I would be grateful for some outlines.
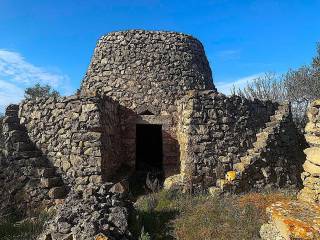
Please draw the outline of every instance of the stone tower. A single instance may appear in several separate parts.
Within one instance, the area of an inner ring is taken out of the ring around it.
[[[122,105],[130,109],[139,111],[140,108],[147,108],[158,113],[162,112],[171,113],[174,111],[175,101],[185,95],[187,90],[216,90],[213,84],[211,70],[201,42],[189,35],[174,32],[158,31],[130,30],[110,33],[99,40],[94,52],[90,65],[82,84],[81,91],[83,95],[90,95],[98,91],[111,97]]]

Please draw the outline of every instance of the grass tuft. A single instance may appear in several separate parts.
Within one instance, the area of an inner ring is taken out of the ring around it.
[[[49,219],[50,215],[51,214],[45,213],[40,213],[39,215],[35,217],[22,220],[18,219],[14,215],[10,215],[4,218],[0,219],[0,239],[3,240],[22,240],[20,239],[29,240],[36,240],[38,235],[42,232],[45,222]]]

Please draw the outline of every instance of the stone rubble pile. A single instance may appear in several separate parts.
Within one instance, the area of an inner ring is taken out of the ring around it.
[[[308,117],[309,121],[305,129],[306,133],[305,137],[310,147],[304,150],[304,152],[306,155],[306,160],[303,166],[304,172],[302,173],[302,177],[304,188],[300,192],[298,196],[300,200],[319,203],[320,201],[320,100],[313,102],[310,107],[308,113]]]
[[[40,238],[42,240],[82,240],[95,239],[118,240],[124,240],[133,239],[128,229],[128,221],[129,211],[131,207],[131,203],[126,200],[126,193],[118,190],[117,185],[110,183],[91,185],[83,192],[81,191],[72,190],[62,204],[56,206],[56,213],[53,219],[47,223],[46,229]]]

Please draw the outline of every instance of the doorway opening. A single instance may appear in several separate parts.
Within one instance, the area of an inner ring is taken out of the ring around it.
[[[136,127],[136,170],[140,172],[149,172],[153,174],[157,174],[162,173],[163,169],[163,163],[162,130],[162,125],[146,124],[137,124]]]

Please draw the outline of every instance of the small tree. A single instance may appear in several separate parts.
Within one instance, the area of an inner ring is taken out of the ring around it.
[[[57,91],[52,89],[51,86],[47,85],[41,86],[39,83],[34,86],[26,89],[25,92],[25,98],[29,100],[36,99],[34,98],[47,97],[56,97],[60,96],[58,92]]]
[[[303,66],[296,70],[289,70],[286,74],[279,76],[273,73],[267,73],[263,76],[258,78],[247,84],[247,86],[243,89],[232,88],[232,93],[251,99],[256,98],[262,100],[270,100],[280,102],[291,102],[293,115],[295,122],[300,129],[303,130],[306,123],[306,112],[309,104],[314,100],[320,98],[320,46],[318,43],[317,50],[317,54],[313,59],[311,66]]]
[[[281,77],[277,76],[276,74],[272,72],[267,72],[269,73],[266,73],[262,76],[255,78],[252,82],[248,82],[246,87],[242,89],[238,89],[234,86],[231,92],[234,95],[239,95],[246,98],[251,99],[270,100],[272,101],[283,102],[287,100],[287,92],[282,80]]]

